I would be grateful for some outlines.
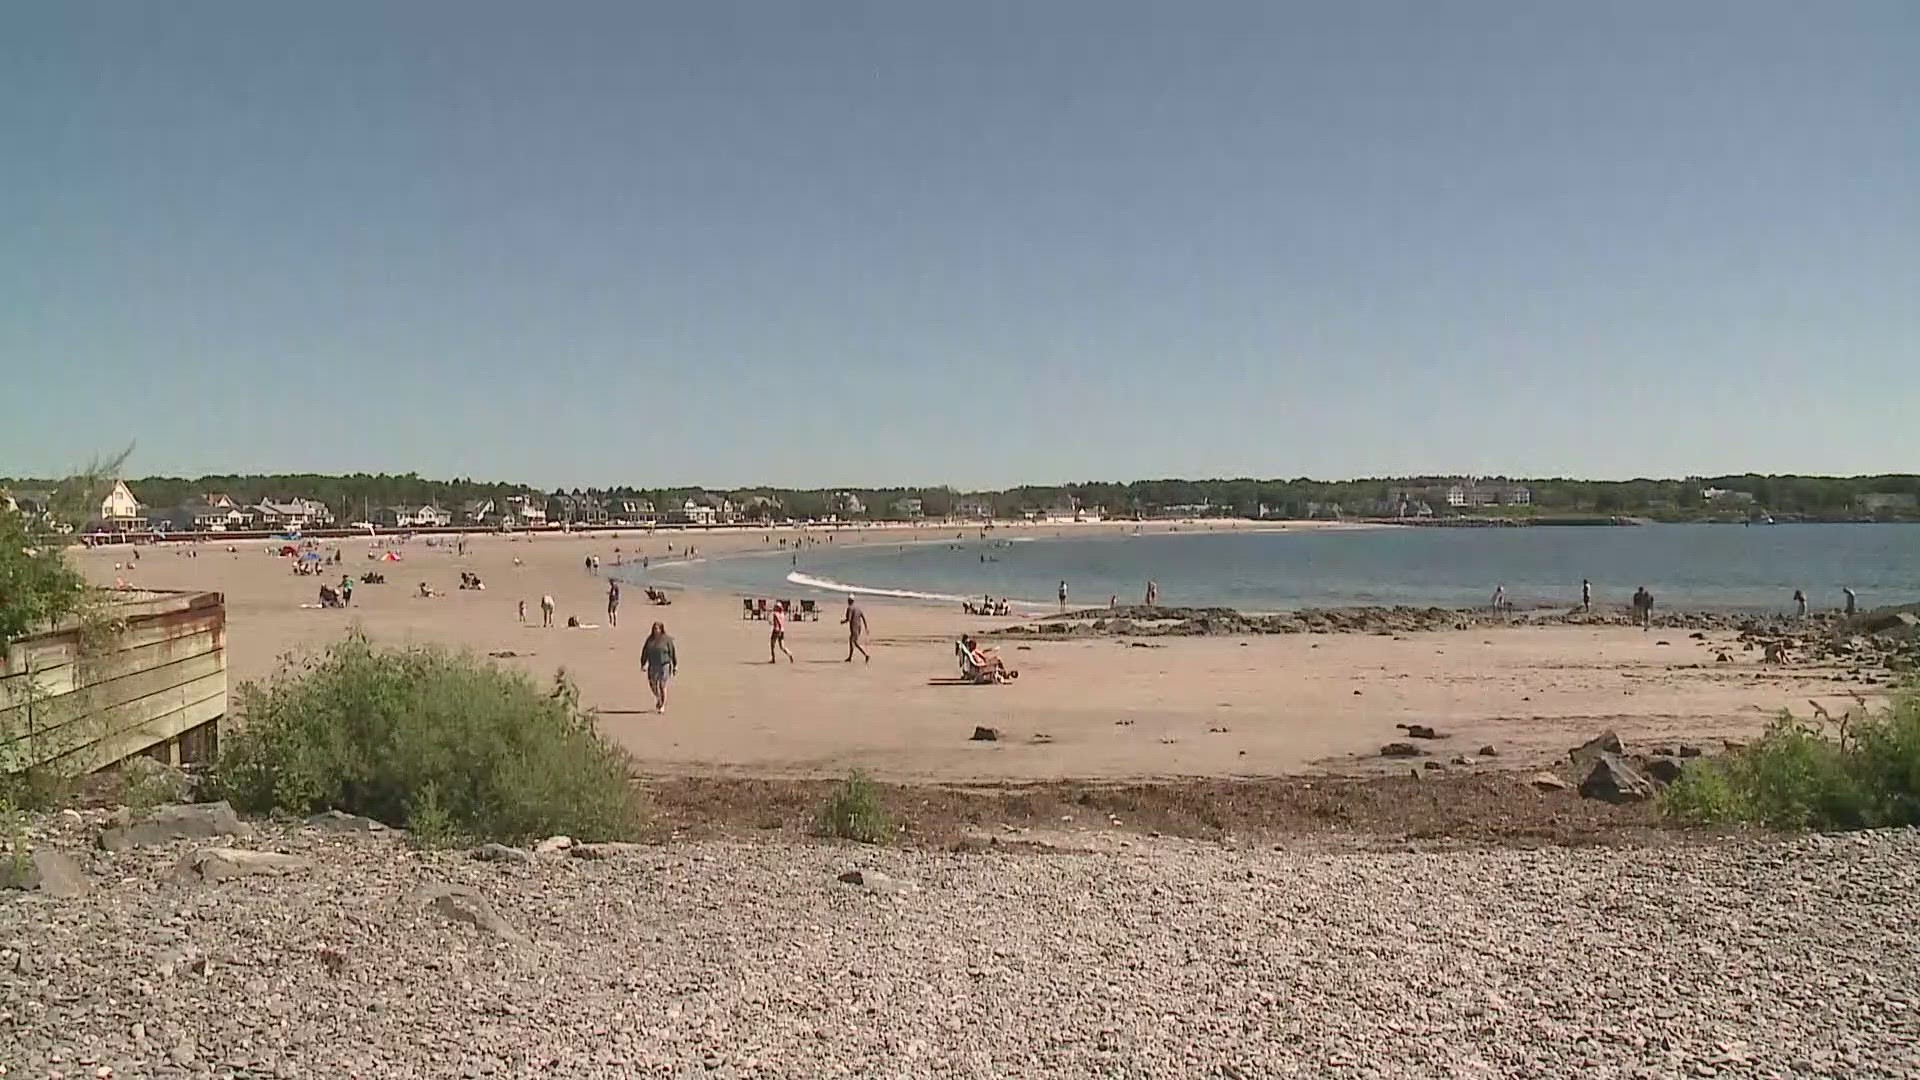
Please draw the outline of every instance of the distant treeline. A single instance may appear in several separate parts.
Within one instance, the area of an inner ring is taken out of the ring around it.
[[[1497,486],[1504,496],[1494,505],[1448,506],[1447,490],[1468,483],[1463,477],[1417,477],[1324,481],[1308,479],[1170,479],[1019,487],[1001,491],[964,492],[945,487],[783,489],[766,487],[715,489],[693,487],[569,489],[544,494],[592,495],[604,501],[647,500],[662,513],[689,498],[724,497],[748,520],[861,516],[874,519],[967,515],[984,509],[1003,519],[1034,511],[1078,509],[1115,516],[1214,514],[1295,518],[1392,516],[1425,508],[1435,514],[1514,515],[1600,514],[1682,520],[1770,515],[1822,519],[1914,519],[1920,496],[1920,476],[1909,474],[1845,477],[1746,474],[1673,480],[1596,481],[1558,478],[1480,480],[1480,487]],[[138,498],[150,508],[169,508],[208,492],[221,492],[244,504],[299,496],[324,501],[342,521],[358,519],[367,508],[431,503],[455,512],[463,503],[541,491],[533,486],[468,479],[435,480],[411,474],[300,474],[151,477],[127,481]],[[0,479],[0,492],[52,487],[50,481]],[[1525,489],[1524,503],[1503,494]]]

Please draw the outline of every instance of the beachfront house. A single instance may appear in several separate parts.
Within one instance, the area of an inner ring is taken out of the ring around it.
[[[498,522],[505,528],[541,528],[547,524],[546,501],[541,495],[516,495],[506,499]]]
[[[1462,482],[1452,484],[1446,489],[1445,500],[1450,507],[1459,508],[1504,505],[1517,506],[1531,504],[1531,491],[1526,486],[1512,483],[1500,478],[1468,478]]]
[[[670,524],[693,525],[711,525],[716,523],[718,512],[716,508],[693,498],[687,498],[679,505],[671,508],[666,515],[665,521]]]
[[[323,528],[331,525],[334,519],[331,510],[323,503],[300,496],[285,500],[265,499],[248,510],[260,529],[299,530],[309,528]]]
[[[405,505],[382,508],[377,514],[377,524],[393,528],[437,528],[449,526],[454,518],[451,513],[432,504],[419,505]]]
[[[960,520],[981,521],[991,521],[995,515],[992,503],[976,499],[958,501],[953,508],[953,517]]]
[[[655,506],[651,500],[638,498],[612,500],[608,510],[612,524],[633,525],[650,524],[656,521],[657,515]]]
[[[609,518],[609,511],[605,504],[593,496],[576,492],[572,494],[557,493],[548,500],[547,513],[549,521],[566,526],[595,527],[607,525]]]
[[[224,493],[207,493],[191,499],[179,506],[152,516],[156,527],[163,521],[172,531],[222,532],[245,531],[254,528],[255,514]]]
[[[143,506],[124,481],[115,479],[112,487],[101,503],[98,526],[101,531],[115,532],[136,531],[148,528],[148,519]]]
[[[459,519],[462,524],[478,526],[490,523],[495,515],[495,504],[493,499],[484,499],[467,500],[461,503],[459,510]]]
[[[832,516],[842,519],[846,519],[865,515],[867,511],[864,503],[857,494],[849,491],[838,491],[831,496],[829,505]]]
[[[894,517],[906,519],[917,519],[924,516],[924,507],[922,499],[915,497],[904,497],[894,501],[890,506]]]
[[[738,506],[738,518],[756,521],[770,521],[780,519],[784,513],[784,507],[779,499],[768,495],[760,494],[746,497]]]
[[[52,496],[50,492],[21,490],[19,491],[0,491],[0,505],[11,511],[33,518],[43,518],[51,513]]]
[[[1751,506],[1757,501],[1753,492],[1713,487],[1704,487],[1701,492],[1702,500],[1708,504],[1727,506]]]

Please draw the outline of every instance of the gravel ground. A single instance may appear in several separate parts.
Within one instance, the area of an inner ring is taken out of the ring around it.
[[[463,853],[415,854],[394,834],[344,835],[269,826],[253,839],[218,843],[304,855],[309,865],[212,882],[176,883],[175,865],[213,842],[179,842],[112,855],[91,848],[94,827],[64,819],[42,837],[78,858],[94,883],[90,895],[60,901],[35,892],[0,894],[0,1059],[5,1077],[280,1076],[344,1077],[917,1076],[1920,1076],[1920,834],[1911,831],[1800,840],[1708,839],[1650,849],[1345,850],[1304,843],[1252,850],[1163,838],[1081,855],[902,852],[789,842],[697,842],[639,849],[599,861],[551,854],[530,862],[481,862]],[[433,883],[472,887],[525,943],[477,930],[416,895]],[[896,887],[838,881],[853,866],[885,872]]]

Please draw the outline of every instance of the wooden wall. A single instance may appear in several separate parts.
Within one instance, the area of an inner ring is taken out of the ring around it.
[[[192,746],[208,745],[228,707],[224,596],[219,593],[141,593],[132,593],[114,605],[114,617],[124,621],[124,629],[82,660],[78,634],[71,626],[12,642],[0,659],[0,773],[50,762],[91,771],[144,752],[178,761],[182,735],[193,731]]]

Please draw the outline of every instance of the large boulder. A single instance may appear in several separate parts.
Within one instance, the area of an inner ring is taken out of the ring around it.
[[[1621,755],[1625,753],[1624,745],[1618,735],[1612,730],[1608,730],[1582,744],[1569,752],[1569,757],[1574,766],[1576,775],[1583,775],[1597,758],[1603,754]]]
[[[1683,768],[1678,761],[1670,757],[1660,757],[1648,761],[1645,766],[1645,772],[1652,779],[1663,784],[1669,784],[1679,779],[1683,772]]]
[[[119,852],[184,839],[202,840],[218,837],[252,837],[252,828],[241,821],[226,801],[208,803],[162,806],[142,816],[125,815],[121,823],[105,829],[99,837],[99,846],[108,851]]]
[[[377,820],[335,809],[313,815],[306,820],[306,825],[323,831],[337,833],[365,833],[386,831],[388,826]]]
[[[1617,804],[1642,801],[1652,796],[1655,787],[1648,778],[1636,770],[1619,754],[1603,751],[1592,758],[1578,789],[1582,796]]]
[[[1379,752],[1381,757],[1392,758],[1404,758],[1422,756],[1423,752],[1412,743],[1402,742],[1392,742],[1382,746]]]
[[[71,857],[50,848],[39,847],[23,858],[0,853],[0,887],[30,891],[39,891],[57,899],[69,899],[84,896],[89,890],[89,883],[80,865]]]
[[[273,852],[214,847],[197,850],[184,857],[174,870],[174,879],[182,884],[215,883],[233,878],[258,874],[279,874],[309,866],[308,861],[298,856]]]

